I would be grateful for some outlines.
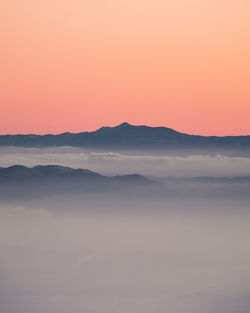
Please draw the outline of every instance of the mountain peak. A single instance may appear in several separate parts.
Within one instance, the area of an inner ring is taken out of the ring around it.
[[[97,130],[96,133],[105,133],[107,131],[109,132],[113,130],[122,129],[126,129],[135,127],[137,127],[126,122],[124,122],[118,125],[113,127],[107,126],[102,127]]]
[[[125,127],[134,126],[126,122],[124,122],[120,124],[114,127],[117,128],[121,128]]]

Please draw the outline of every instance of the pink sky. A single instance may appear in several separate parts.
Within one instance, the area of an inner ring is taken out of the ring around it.
[[[76,132],[96,129],[104,125],[116,125],[124,121],[134,124],[160,125],[170,127],[183,132],[208,135],[225,135],[250,134],[250,0],[244,0],[118,0],[93,0],[89,1],[75,0],[10,0],[0,2],[0,60],[1,64],[0,87],[0,133],[58,133],[66,131]]]

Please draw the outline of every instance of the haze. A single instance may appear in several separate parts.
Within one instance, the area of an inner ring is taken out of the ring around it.
[[[153,151],[145,152],[124,151],[120,152],[88,150],[68,147],[56,148],[28,148],[6,147],[1,147],[0,162],[1,166],[5,167],[17,164],[23,165],[31,167],[39,164],[43,165],[54,164],[76,168],[86,168],[105,175],[129,174],[138,173],[143,175],[165,177],[171,176],[180,177],[211,176],[218,177],[245,176],[250,175],[250,160],[249,156],[243,156],[214,155],[213,151],[204,155],[182,155],[180,151],[175,151],[171,150],[166,153],[157,153]],[[241,151],[237,151],[238,155],[240,155]]]
[[[26,209],[21,207],[7,208],[0,206],[0,274],[1,278],[0,289],[1,312],[22,313],[41,313],[45,312],[62,313],[72,312],[115,313],[135,312],[140,313],[164,312],[179,313],[209,313],[213,312],[228,313],[248,313],[250,304],[250,284],[249,275],[250,253],[248,240],[250,223],[249,211],[233,205],[217,212],[212,201],[196,207],[180,201],[178,210],[167,203],[161,210],[138,211],[135,206],[126,211],[117,206],[115,212],[102,205],[97,212],[90,211],[83,203],[81,213],[76,213],[71,206],[52,212],[40,208]]]
[[[250,223],[249,198],[250,182],[247,178],[248,158],[232,158],[225,156],[183,156],[118,154],[113,152],[94,152],[70,148],[29,149],[19,148],[1,148],[2,152],[0,159],[2,167],[20,163],[28,165],[52,163],[57,160],[61,164],[94,169],[110,175],[115,171],[127,173],[137,171],[153,175],[162,184],[146,187],[120,190],[116,189],[100,191],[93,189],[90,193],[83,189],[76,193],[72,188],[57,194],[49,192],[50,187],[34,192],[35,184],[21,185],[18,193],[4,185],[1,187],[0,216],[0,294],[1,312],[6,313],[69,313],[89,312],[94,313],[157,313],[209,313],[213,312],[228,313],[248,313],[250,305],[250,262],[249,235]],[[245,168],[245,178],[233,180],[229,177],[243,174]],[[163,178],[175,172],[180,180]],[[192,177],[202,174],[211,178],[200,176],[197,181]]]

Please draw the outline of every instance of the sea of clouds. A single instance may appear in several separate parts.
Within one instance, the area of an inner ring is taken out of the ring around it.
[[[0,207],[0,311],[4,313],[77,313],[81,312],[96,313],[212,313],[248,313],[250,305],[250,291],[249,268],[250,260],[249,239],[250,220],[249,211],[239,214],[236,209],[233,213],[197,210],[189,207],[184,203],[187,213],[170,212],[132,212],[114,213],[103,207],[103,213],[72,213],[69,206],[68,212],[50,212],[41,208],[27,209],[21,207],[9,208]]]
[[[5,167],[10,166],[15,164],[19,164],[31,167],[39,164],[43,165],[50,164],[55,164],[77,168],[85,168],[107,175],[138,173],[144,175],[165,177],[170,176],[192,177],[197,176],[243,176],[250,175],[250,157],[231,157],[224,155],[215,155],[217,156],[205,155],[171,156],[164,154],[155,155],[145,154],[147,155],[140,154],[94,151],[90,151],[81,149],[68,147],[56,148],[24,148],[8,147],[0,149],[0,166]]]
[[[208,187],[209,197],[202,197],[197,201],[187,201],[178,196],[178,201],[171,202],[167,197],[150,201],[142,197],[139,208],[134,200],[121,203],[117,194],[116,201],[111,197],[107,203],[102,196],[95,195],[97,208],[83,196],[79,200],[79,209],[74,210],[73,200],[75,196],[66,195],[59,203],[56,199],[51,202],[52,209],[46,205],[46,195],[38,201],[34,200],[26,206],[20,204],[0,204],[0,313],[80,313],[239,313],[249,313],[250,303],[250,256],[249,241],[250,215],[248,203],[232,198],[228,201],[228,194],[214,202],[213,193]],[[66,147],[37,149],[29,148],[6,147],[0,149],[0,166],[5,167],[17,164],[29,166],[55,164],[77,168],[86,168],[107,175],[138,173],[145,175],[162,177],[173,176],[241,176],[250,175],[250,157],[229,157],[225,155],[200,155],[178,156],[92,151]]]

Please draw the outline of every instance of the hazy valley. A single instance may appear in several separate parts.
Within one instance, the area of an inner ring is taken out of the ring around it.
[[[213,150],[198,154],[191,154],[178,150],[165,151],[124,149],[119,151],[110,149],[86,149],[74,147],[9,147],[0,147],[0,252],[0,299],[2,312],[21,313],[77,313],[81,312],[104,313],[125,313],[129,312],[144,313],[187,313],[248,313],[250,304],[250,284],[249,276],[250,252],[248,243],[250,224],[250,158],[240,153],[218,154]]]

